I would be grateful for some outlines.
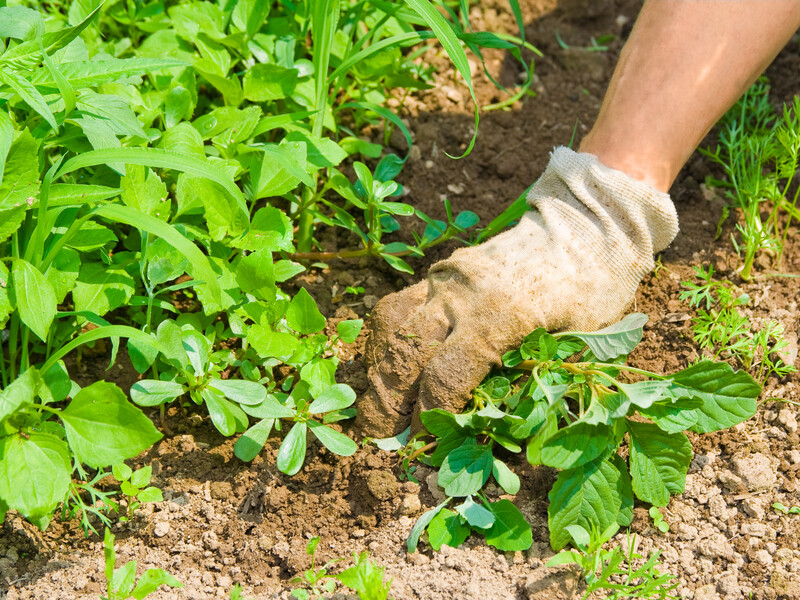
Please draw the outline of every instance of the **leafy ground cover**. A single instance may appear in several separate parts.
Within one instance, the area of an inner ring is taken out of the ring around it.
[[[223,437],[200,409],[193,416],[174,403],[165,406],[163,420],[169,431],[153,450],[129,464],[136,469],[152,463],[152,484],[164,490],[164,503],[143,503],[132,523],[117,528],[118,565],[137,559],[141,576],[147,568],[161,568],[176,575],[186,587],[157,593],[152,597],[229,597],[240,582],[240,598],[282,597],[298,586],[289,581],[308,570],[307,540],[319,534],[318,564],[367,550],[393,580],[391,595],[396,598],[482,597],[549,598],[577,583],[572,571],[540,569],[550,559],[546,496],[555,479],[549,468],[529,467],[512,452],[499,455],[520,477],[520,490],[514,498],[490,483],[485,494],[490,501],[510,500],[532,525],[531,549],[502,555],[473,538],[461,548],[430,553],[425,542],[415,554],[398,554],[417,516],[444,500],[427,465],[414,472],[420,484],[398,481],[403,469],[395,460],[367,447],[350,457],[336,458],[311,438],[304,468],[291,478],[275,468],[282,435],[268,438],[262,453],[246,466],[234,456],[234,440]],[[670,531],[658,534],[646,507],[634,505],[632,526],[640,546],[634,552],[649,556],[653,547],[661,548],[662,568],[678,576],[681,597],[740,597],[750,589],[760,598],[792,597],[797,516],[769,508],[776,501],[789,509],[798,503],[795,491],[793,408],[770,398],[797,399],[794,374],[767,378],[765,406],[750,420],[725,433],[689,434],[695,453],[687,475],[685,491],[662,510]],[[472,114],[464,92],[459,100],[452,73],[434,80],[436,88],[406,100],[408,128],[421,155],[411,152],[399,178],[408,194],[405,199],[436,219],[448,220],[440,198],[445,191],[455,207],[471,210],[488,222],[499,204],[519,195],[543,166],[549,146],[569,139],[576,116],[589,123],[605,84],[592,78],[599,63],[605,77],[612,59],[599,52],[579,54],[562,49],[552,35],[556,29],[572,51],[611,31],[619,37],[609,50],[614,53],[625,31],[612,17],[575,26],[550,16],[530,22],[529,37],[551,60],[536,66],[544,91],[538,99],[508,113],[485,113],[481,123],[481,141],[466,160],[453,164],[442,152],[462,153],[471,139]],[[709,219],[709,206],[719,212],[723,202],[712,195],[710,204],[696,192],[709,167],[694,159],[674,190],[684,234],[662,258],[663,269],[643,287],[636,304],[652,318],[628,364],[656,373],[675,373],[699,359],[685,303],[680,301],[681,281],[693,280],[693,265],[712,263],[718,278],[738,282],[735,270],[741,264],[730,246],[713,242],[715,219]],[[11,512],[0,537],[0,567],[11,598],[57,595],[64,598],[105,594],[103,570],[96,567],[103,550],[94,537],[87,541],[74,521],[54,520],[45,534],[38,534]],[[328,269],[318,266],[296,276],[332,321],[363,319],[373,298],[405,284],[408,275],[365,262]],[[791,352],[797,284],[784,279],[742,284],[752,303],[740,309],[755,323],[768,316],[783,323]],[[140,376],[130,367],[123,342],[117,365],[105,372],[110,345],[83,353],[79,367],[73,355],[64,364],[83,388],[103,377],[127,391]],[[338,377],[361,392],[357,342],[340,347]],[[513,17],[489,7],[471,13],[476,28],[513,31]],[[491,83],[475,75],[476,93],[482,103],[497,101]],[[509,64],[487,52],[487,66],[501,82]],[[797,270],[795,245],[790,235],[783,266],[791,273]],[[417,270],[449,249],[439,246],[422,261],[411,256],[406,261]],[[346,238],[323,237],[323,250],[353,247]],[[780,71],[770,74],[778,99],[789,92]],[[401,156],[408,152],[402,133],[390,135],[390,143]],[[428,51],[429,63],[444,67],[445,57]],[[160,407],[144,409],[161,428]],[[361,286],[365,291],[357,297],[342,291]],[[349,560],[337,563],[343,571],[353,565]],[[792,49],[782,64],[792,66]],[[523,5],[527,21],[532,7]],[[197,299],[179,296],[185,304]],[[90,356],[95,350],[105,361]]]

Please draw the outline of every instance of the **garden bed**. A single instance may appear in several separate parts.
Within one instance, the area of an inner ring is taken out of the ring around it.
[[[164,502],[142,507],[131,522],[116,527],[119,561],[138,560],[141,568],[160,567],[184,583],[183,589],[162,589],[150,598],[227,598],[234,584],[241,584],[244,598],[284,598],[296,586],[289,581],[310,566],[305,544],[318,535],[317,563],[343,558],[341,567],[352,565],[351,553],[365,551],[393,580],[390,596],[397,600],[569,598],[582,588],[578,575],[569,568],[548,569],[547,493],[556,475],[552,469],[528,466],[523,456],[507,456],[523,485],[513,500],[532,525],[534,543],[528,552],[500,553],[473,538],[460,548],[434,552],[424,543],[415,554],[407,554],[404,542],[417,516],[442,500],[433,471],[421,465],[414,474],[420,483],[404,480],[398,457],[367,444],[351,457],[337,457],[315,442],[309,445],[305,467],[292,478],[275,468],[280,438],[271,437],[262,453],[249,465],[233,456],[233,439],[222,437],[205,417],[168,409],[164,439],[132,464],[153,466],[153,483],[163,490]],[[570,2],[555,10],[551,2],[532,0],[523,4],[528,39],[545,54],[536,61],[536,96],[505,110],[483,114],[476,148],[465,160],[451,160],[444,153],[461,154],[472,134],[469,96],[444,58],[432,49],[426,59],[441,67],[435,88],[411,98],[404,116],[416,144],[400,180],[407,190],[405,200],[435,218],[444,218],[444,196],[459,210],[473,210],[485,223],[516,198],[545,167],[552,146],[569,143],[576,121],[579,138],[593,122],[623,40],[638,10],[637,2],[603,2],[601,11],[592,3]],[[661,549],[662,567],[680,580],[679,595],[688,599],[800,599],[800,515],[780,513],[771,507],[777,501],[788,507],[800,505],[800,440],[797,407],[776,399],[800,401],[796,372],[781,380],[768,380],[757,416],[725,432],[690,436],[695,454],[684,491],[664,511],[671,531],[659,533],[643,507],[636,507],[631,532],[638,535],[640,552]],[[692,266],[713,264],[718,277],[736,281],[737,256],[729,240],[733,225],[730,219],[720,240],[714,238],[724,200],[701,184],[712,171],[708,161],[695,153],[671,190],[680,217],[681,233],[640,288],[635,309],[649,316],[644,339],[629,360],[634,366],[667,373],[686,367],[698,354],[691,337],[688,304],[678,299],[682,281],[692,279]],[[77,522],[55,520],[43,534],[17,516],[7,518],[0,537],[0,597],[6,600],[95,597],[104,592],[102,539],[85,537]],[[418,275],[400,274],[378,260],[340,261],[295,279],[312,293],[329,321],[367,317],[376,299],[424,276],[427,266],[456,247],[448,242],[411,262]],[[790,358],[796,362],[800,315],[798,278],[771,277],[740,285],[752,297],[751,319],[774,318],[785,326]],[[773,86],[772,102],[783,102],[799,92],[800,44],[796,36],[767,73]],[[85,386],[101,378],[118,383],[126,392],[139,376],[123,353],[108,372],[104,358],[88,359],[78,382]],[[339,378],[361,393],[367,385],[361,353],[366,329],[357,343],[343,350]],[[486,2],[473,9],[475,29],[514,32],[513,20],[501,3]],[[520,73],[500,52],[488,52],[487,67],[503,83],[514,85]],[[793,226],[781,271],[800,275],[800,241]],[[482,105],[496,100],[498,92],[475,68],[477,96]],[[608,33],[615,36],[604,51],[581,50]],[[342,297],[345,286],[364,286],[362,297]],[[406,148],[398,134],[397,149]],[[558,44],[556,32],[569,48]]]

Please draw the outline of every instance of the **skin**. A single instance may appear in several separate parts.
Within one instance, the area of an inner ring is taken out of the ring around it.
[[[711,128],[761,74],[800,26],[800,0],[649,0],[644,5],[620,57],[595,124],[579,146],[581,151],[594,154],[605,164],[666,192],[691,154]]]

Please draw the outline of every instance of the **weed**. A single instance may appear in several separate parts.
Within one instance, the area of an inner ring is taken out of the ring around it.
[[[788,508],[780,502],[772,503],[772,508],[777,511],[784,514],[800,514],[800,506],[793,506]]]
[[[769,254],[779,263],[792,220],[798,218],[797,202],[800,195],[800,189],[794,184],[800,160],[800,99],[795,98],[794,103],[784,107],[782,116],[778,116],[768,100],[769,84],[763,77],[752,86],[719,123],[718,144],[714,150],[700,150],[703,154],[722,167],[726,176],[725,180],[708,179],[707,183],[723,189],[732,206],[741,209],[742,222],[736,226],[744,248],[744,256],[740,275],[745,280],[750,280],[755,257],[762,252]],[[729,215],[727,209],[723,214],[720,224]],[[740,244],[733,238],[734,245],[740,250]]]
[[[663,533],[667,533],[670,529],[670,525],[666,520],[663,514],[659,508],[655,506],[651,506],[649,510],[649,515],[652,520],[653,524],[659,531]]]
[[[594,592],[602,591],[606,594],[602,597],[612,600],[619,600],[623,598],[644,598],[675,599],[680,598],[669,593],[679,587],[673,575],[660,573],[657,568],[660,551],[655,550],[645,562],[644,557],[636,552],[637,540],[636,535],[628,535],[625,546],[619,545],[611,549],[603,549],[603,544],[616,534],[619,525],[613,524],[599,536],[594,529],[590,531],[579,525],[571,525],[567,528],[575,549],[558,553],[548,562],[547,566],[574,564],[581,568],[587,587],[582,600],[589,598]]]
[[[753,334],[751,320],[738,309],[750,303],[750,298],[747,294],[738,292],[729,282],[713,280],[713,267],[698,266],[693,269],[701,284],[685,281],[681,284],[685,289],[680,295],[680,300],[687,301],[698,312],[692,319],[693,338],[700,348],[709,352],[715,360],[721,358],[737,360],[745,369],[754,373],[757,380],[764,382],[769,376],[783,377],[796,369],[791,365],[786,365],[778,354],[789,345],[783,337],[783,326],[775,320],[770,320]]]
[[[125,498],[127,509],[126,515],[121,518],[122,523],[132,519],[136,510],[144,503],[160,502],[164,500],[161,490],[157,487],[149,485],[152,477],[152,467],[148,465],[134,471],[122,462],[112,467],[113,476],[120,482],[120,490]]]
[[[503,460],[504,453],[521,453],[524,446],[529,464],[543,464],[560,470],[549,496],[548,520],[551,546],[558,551],[571,541],[568,527],[576,524],[589,531],[629,525],[632,519],[634,496],[656,507],[666,506],[671,495],[682,492],[693,451],[684,430],[704,433],[730,427],[754,415],[761,388],[746,372],[733,370],[728,364],[702,361],[672,375],[662,375],[625,365],[625,356],[640,342],[646,315],[634,314],[599,332],[566,332],[550,334],[541,328],[526,336],[520,348],[503,356],[505,370],[486,379],[475,392],[467,413],[455,415],[437,408],[420,414],[428,434],[435,439],[417,458],[439,469],[438,482],[448,499],[418,518],[407,541],[408,551],[415,551],[422,533],[427,530],[429,544],[436,549],[442,545],[459,546],[472,532],[483,536],[488,544],[502,551],[526,550],[532,543],[531,527],[513,503],[507,499],[491,500],[482,490],[491,477],[506,494],[515,495],[520,487],[520,479]],[[627,462],[616,452],[627,435],[629,454]],[[623,372],[639,379],[633,382],[620,378]],[[447,508],[456,498],[461,502],[453,509]]]
[[[368,559],[368,552],[353,553],[354,565],[338,574],[333,575],[329,573],[330,567],[343,559],[336,559],[328,562],[322,567],[318,569],[314,565],[316,551],[320,538],[314,536],[307,545],[307,553],[311,556],[312,564],[310,569],[304,572],[302,576],[296,577],[290,581],[294,584],[302,584],[306,587],[294,589],[290,594],[299,600],[308,600],[313,597],[318,598],[325,594],[331,594],[335,588],[337,580],[345,586],[355,591],[358,595],[360,600],[387,600],[391,581],[384,581],[384,567],[378,567]]]
[[[149,569],[138,579],[136,575],[137,561],[133,560],[116,569],[116,555],[114,547],[115,537],[107,527],[105,531],[104,544],[105,568],[104,573],[107,586],[107,596],[101,596],[101,600],[125,600],[129,598],[141,600],[157,590],[162,585],[181,588],[183,584],[170,574],[162,569]]]

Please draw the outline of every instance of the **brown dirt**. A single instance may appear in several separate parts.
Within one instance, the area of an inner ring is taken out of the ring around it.
[[[178,575],[186,587],[152,594],[153,599],[227,598],[234,582],[243,585],[245,598],[288,598],[291,578],[310,566],[304,549],[309,537],[319,535],[318,563],[351,555],[366,549],[394,580],[391,595],[398,600],[454,598],[529,599],[571,598],[577,587],[574,571],[543,568],[550,554],[546,524],[547,492],[554,478],[551,470],[530,468],[521,458],[513,465],[524,481],[515,501],[533,525],[534,542],[530,551],[501,554],[472,539],[463,548],[405,554],[404,541],[416,517],[439,500],[432,472],[421,466],[416,473],[422,485],[403,481],[396,456],[367,446],[348,459],[335,457],[317,444],[310,444],[305,469],[291,479],[276,470],[277,439],[270,440],[265,451],[248,466],[233,457],[232,441],[219,436],[206,419],[171,410],[166,421],[172,434],[132,464],[153,464],[155,483],[164,490],[165,502],[143,508],[132,523],[115,527],[120,562],[137,559],[141,569],[158,566]],[[596,114],[618,52],[639,7],[634,1],[530,0],[523,3],[528,37],[545,55],[536,61],[536,96],[506,112],[484,113],[476,150],[466,159],[454,162],[443,153],[458,153],[469,140],[472,122],[466,94],[450,69],[442,68],[436,88],[405,104],[416,147],[401,178],[409,201],[436,218],[443,215],[442,197],[448,197],[457,210],[471,209],[487,221],[521,193],[545,167],[551,147],[569,142],[575,123],[580,138]],[[695,454],[684,494],[673,499],[665,513],[672,529],[665,535],[654,530],[645,509],[637,506],[632,530],[639,535],[639,551],[662,550],[663,568],[681,579],[680,596],[698,600],[753,598],[764,600],[800,598],[800,515],[780,515],[769,507],[778,500],[787,506],[800,505],[797,407],[776,399],[799,401],[797,374],[782,380],[770,380],[757,416],[727,432],[692,437]],[[720,276],[736,281],[737,258],[729,240],[730,222],[720,242],[713,238],[723,201],[700,186],[709,172],[708,163],[695,154],[672,189],[682,225],[681,235],[661,257],[662,267],[641,286],[635,309],[650,315],[644,341],[631,358],[634,365],[667,372],[684,367],[697,353],[685,315],[689,308],[678,300],[680,281],[690,277],[692,265],[712,263]],[[102,591],[102,541],[84,538],[74,521],[56,521],[42,535],[16,517],[7,519],[0,537],[0,600],[98,597]],[[414,262],[418,276],[405,276],[371,260],[312,272],[302,280],[328,315],[343,318],[367,315],[377,298],[423,276],[428,265],[450,252],[451,246],[435,248],[425,259]],[[774,277],[741,286],[755,299],[751,318],[773,317],[784,324],[796,356],[799,280]],[[778,102],[799,92],[800,45],[796,37],[768,72]],[[494,0],[474,9],[475,29],[514,31],[513,18]],[[129,388],[135,376],[124,355],[113,369],[87,361],[86,381],[104,377]],[[343,355],[341,377],[361,393],[366,383],[360,356],[363,339]],[[514,83],[519,70],[500,54],[488,52],[488,69],[505,83]],[[564,51],[556,42],[555,31],[571,46],[589,46],[592,37],[615,34],[607,52]],[[781,271],[800,275],[800,238],[792,235]],[[501,97],[476,69],[478,95],[483,104]],[[346,285],[364,285],[367,294],[351,301],[341,294]],[[432,50],[425,59],[444,66],[442,53]]]

